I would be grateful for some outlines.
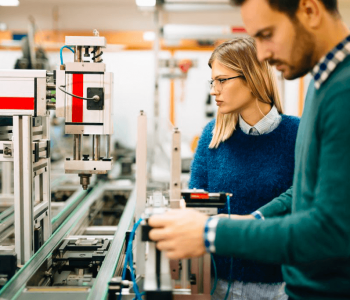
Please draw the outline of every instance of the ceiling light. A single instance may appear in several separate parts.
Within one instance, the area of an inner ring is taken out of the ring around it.
[[[0,6],[18,6],[19,4],[19,0],[0,0]]]
[[[139,6],[146,6],[151,7],[156,5],[156,0],[136,0],[136,4]]]

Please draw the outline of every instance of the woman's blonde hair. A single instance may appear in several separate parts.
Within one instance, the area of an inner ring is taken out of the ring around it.
[[[211,68],[214,61],[217,61],[228,68],[234,71],[243,78],[251,92],[257,100],[267,104],[275,105],[279,113],[282,114],[283,110],[273,70],[267,62],[258,62],[256,44],[252,38],[237,38],[232,40],[225,42],[217,47],[212,54],[208,63]],[[222,114],[218,112],[211,142],[208,148],[217,148],[221,142],[225,141],[232,136],[236,128],[239,118],[239,114],[237,113]]]

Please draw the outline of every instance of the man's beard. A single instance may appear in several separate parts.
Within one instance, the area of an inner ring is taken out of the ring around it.
[[[283,74],[285,79],[292,80],[297,78],[302,77],[311,71],[317,62],[314,58],[315,56],[315,40],[313,36],[302,26],[298,20],[293,20],[294,27],[295,31],[295,35],[292,47],[292,53],[291,62],[289,63],[283,61],[271,59],[268,61],[272,65],[277,65],[281,64],[286,65],[289,69],[289,74]]]

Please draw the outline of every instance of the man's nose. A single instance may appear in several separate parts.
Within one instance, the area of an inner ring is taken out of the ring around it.
[[[257,42],[257,56],[259,61],[262,62],[271,59],[272,55],[272,51],[269,50],[263,43],[259,42]]]

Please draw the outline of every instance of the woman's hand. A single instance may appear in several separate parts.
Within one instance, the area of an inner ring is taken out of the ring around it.
[[[241,220],[255,219],[255,217],[251,215],[232,215],[231,213],[230,218],[230,219]],[[230,217],[226,214],[220,214],[216,216],[218,216],[218,217],[222,218],[226,218]]]

